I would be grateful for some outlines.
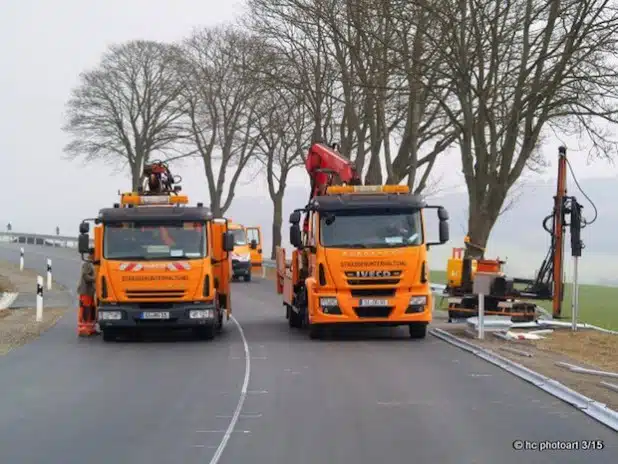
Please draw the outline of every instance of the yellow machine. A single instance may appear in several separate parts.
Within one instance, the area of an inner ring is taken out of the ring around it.
[[[233,249],[233,235],[228,230],[227,220],[213,218],[210,210],[199,203],[195,206],[188,206],[188,198],[173,191],[160,189],[156,192],[134,192],[122,194],[120,203],[100,211],[97,218],[84,220],[80,225],[79,250],[84,260],[92,260],[96,274],[96,306],[99,325],[105,341],[113,340],[129,331],[156,329],[193,329],[201,338],[210,339],[222,329],[224,312],[229,317],[232,310],[230,292],[230,253]],[[90,246],[90,224],[94,222],[94,248]]]

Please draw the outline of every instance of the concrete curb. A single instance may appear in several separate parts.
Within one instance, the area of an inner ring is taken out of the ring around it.
[[[581,394],[552,379],[542,375],[502,356],[492,351],[474,345],[441,329],[435,328],[430,330],[430,334],[448,343],[473,354],[485,360],[534,385],[555,397],[577,408],[582,412],[615,431],[618,431],[618,413],[607,406]]]
[[[10,307],[17,298],[19,294],[19,293],[6,292],[1,294],[0,295],[0,310],[6,309]]]

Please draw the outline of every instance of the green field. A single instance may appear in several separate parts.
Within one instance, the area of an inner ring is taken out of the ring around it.
[[[583,322],[614,330],[618,330],[618,288],[590,285],[579,285],[579,322]],[[570,320],[571,310],[571,294],[572,286],[566,283],[562,314],[564,319]],[[445,284],[446,282],[446,271],[431,271],[431,282]],[[537,303],[550,312],[552,303],[548,300]],[[446,305],[446,299],[443,304]]]

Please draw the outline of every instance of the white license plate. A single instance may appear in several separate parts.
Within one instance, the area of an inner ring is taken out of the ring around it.
[[[380,299],[361,299],[360,302],[360,306],[389,306],[388,300]]]
[[[142,315],[142,319],[169,319],[170,317],[170,313],[168,312],[143,312]]]

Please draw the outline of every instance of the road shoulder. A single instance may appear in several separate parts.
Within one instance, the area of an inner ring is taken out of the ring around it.
[[[446,328],[443,324],[440,328],[462,340],[477,347],[492,351],[502,357],[519,364],[537,373],[554,380],[577,392],[605,405],[614,410],[618,410],[618,392],[600,382],[618,384],[618,377],[593,375],[588,373],[574,372],[556,363],[565,363],[592,370],[617,373],[615,353],[618,348],[618,336],[594,331],[590,329],[572,333],[567,329],[556,329],[550,337],[538,340],[504,340],[487,333],[484,341],[470,337],[463,326]]]
[[[67,306],[60,306],[44,307],[42,322],[36,322],[36,309],[31,305],[17,308],[9,309],[12,302],[5,298],[8,307],[0,310],[0,356],[4,355],[16,348],[24,345],[36,339],[44,332],[55,325],[60,318],[71,308]],[[20,271],[18,266],[6,261],[0,261],[0,301],[4,295],[32,294],[36,287],[37,273],[27,269]],[[54,292],[59,293],[67,292],[66,288],[53,281]]]

